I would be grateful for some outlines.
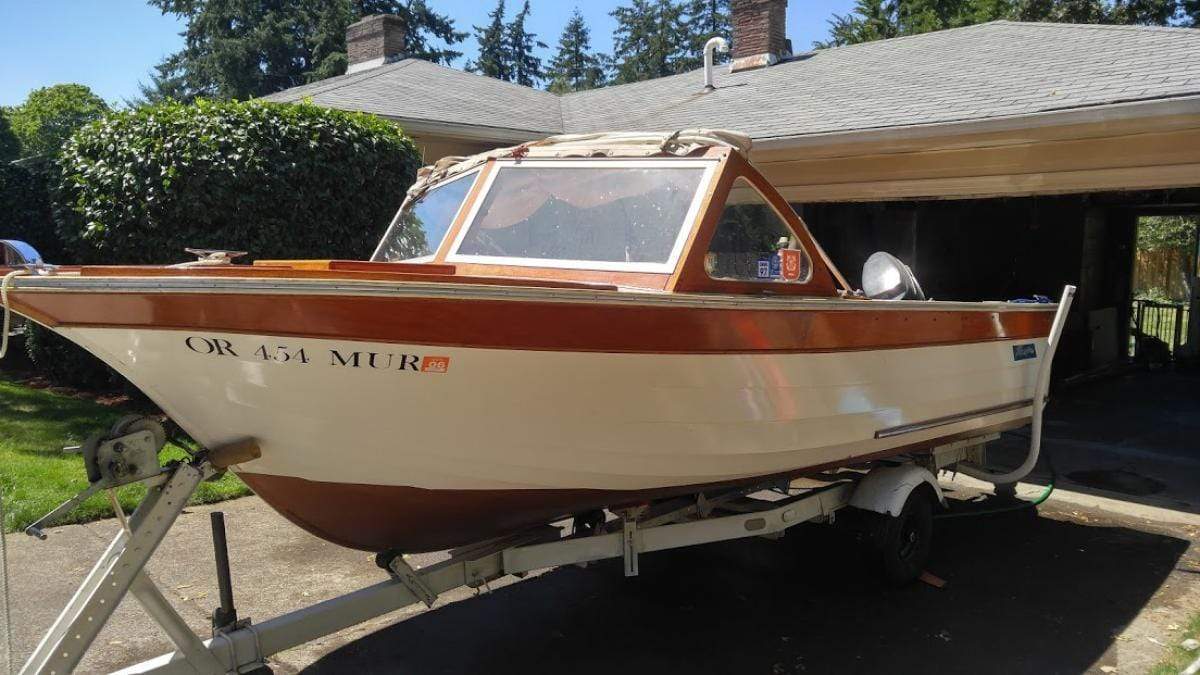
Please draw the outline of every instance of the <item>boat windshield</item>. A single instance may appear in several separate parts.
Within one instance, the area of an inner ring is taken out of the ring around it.
[[[447,260],[549,267],[662,272],[672,270],[698,208],[700,189],[712,167],[712,162],[692,161],[579,162],[559,161],[500,164]]]
[[[424,262],[432,259],[470,189],[478,172],[473,171],[430,188],[418,199],[406,207],[392,223],[372,258],[375,261],[397,262],[401,261]]]

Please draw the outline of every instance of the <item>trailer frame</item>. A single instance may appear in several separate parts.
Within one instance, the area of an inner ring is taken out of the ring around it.
[[[801,485],[785,479],[611,509],[612,516],[594,531],[573,532],[566,523],[548,524],[453,550],[447,560],[414,569],[403,554],[381,554],[378,561],[389,573],[387,580],[253,625],[247,619],[216,627],[211,638],[203,641],[171,606],[144,568],[186,505],[195,488],[256,449],[246,443],[219,449],[169,466],[147,479],[148,494],[129,518],[21,670],[22,675],[56,675],[72,672],[124,596],[131,594],[173,641],[176,651],[126,668],[119,673],[240,673],[266,668],[269,656],[419,602],[430,608],[443,593],[462,587],[479,589],[505,576],[522,576],[534,570],[620,558],[626,576],[637,576],[642,554],[748,537],[778,537],[796,524],[833,521],[838,510],[851,505],[857,488],[866,477],[902,467],[905,472],[890,472],[889,493],[912,491],[915,485],[899,478],[917,471],[934,484],[936,471],[981,454],[983,444],[997,437],[989,435],[943,445],[915,456],[882,460],[867,467],[824,474]],[[886,515],[887,503],[855,505]]]

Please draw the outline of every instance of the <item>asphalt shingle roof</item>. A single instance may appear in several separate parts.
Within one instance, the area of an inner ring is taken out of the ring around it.
[[[316,104],[405,118],[525,130],[542,133],[666,129],[697,127],[737,129],[756,139],[994,118],[1125,102],[1200,95],[1200,30],[1177,28],[998,22],[806,53],[771,67],[735,73],[717,67],[714,91],[704,92],[699,71],[647,81],[560,96],[412,60],[277,93],[270,100],[298,100],[310,95]]]
[[[270,101],[293,102],[310,98],[314,104],[325,107],[366,112],[385,116],[526,131],[547,135],[561,133],[562,125],[558,95],[438,65],[418,59],[405,59],[394,63],[289,89],[264,97]]]

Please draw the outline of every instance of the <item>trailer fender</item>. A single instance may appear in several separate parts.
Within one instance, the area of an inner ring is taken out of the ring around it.
[[[944,506],[945,498],[933,474],[923,467],[911,463],[894,466],[884,466],[873,469],[857,485],[848,505],[861,509],[895,517],[899,516],[911,492],[922,484],[927,484],[931,487],[939,502]]]

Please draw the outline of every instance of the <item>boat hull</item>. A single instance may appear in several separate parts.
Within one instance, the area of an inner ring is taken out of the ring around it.
[[[1024,423],[1045,338],[992,339],[919,347],[798,352],[642,353],[475,347],[138,327],[60,326],[55,329],[115,366],[200,442],[209,447],[251,436],[260,443],[262,458],[233,469],[274,508],[313,533],[342,545],[369,550],[436,551],[594,508],[835,466]]]

